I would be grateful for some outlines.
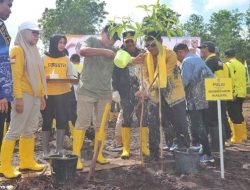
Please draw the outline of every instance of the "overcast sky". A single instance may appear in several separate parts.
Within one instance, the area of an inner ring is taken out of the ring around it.
[[[220,9],[227,9],[231,10],[237,8],[243,12],[248,8],[249,4],[249,0],[161,0],[161,2],[166,3],[173,9],[181,14],[181,21],[185,22],[192,13],[200,14],[204,16],[205,20],[207,20],[212,12],[216,11]],[[51,8],[55,8],[55,0],[14,0],[12,9],[12,13],[10,17],[7,21],[7,26],[10,33],[13,38],[14,38],[19,24],[25,21],[37,21],[41,17],[42,13],[46,7]],[[135,19],[140,20],[144,15],[134,7],[139,4],[152,4],[156,2],[156,0],[105,0],[107,5],[106,6],[106,11],[110,13],[107,17],[109,20],[115,16],[130,16]]]

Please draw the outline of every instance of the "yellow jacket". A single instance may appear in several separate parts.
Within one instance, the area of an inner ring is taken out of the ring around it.
[[[183,101],[185,101],[185,92],[183,83],[179,67],[178,66],[177,56],[175,52],[171,50],[168,50],[167,53],[166,63],[167,67],[167,74],[168,80],[167,78],[168,83],[167,84],[166,93],[164,93],[164,97],[167,102],[169,105],[171,107]]]
[[[165,59],[166,69],[167,84],[166,88],[163,88],[162,90],[165,101],[166,100],[170,107],[171,107],[180,102],[185,100],[185,93],[179,69],[177,63],[177,57],[174,51],[170,50],[166,48],[166,55]],[[144,64],[143,67],[143,74],[144,80],[148,87],[151,85],[150,82],[151,81],[149,76],[150,70],[149,64]],[[155,88],[155,92],[151,93],[150,92],[151,98],[154,102],[158,102],[159,97],[158,88],[158,81],[157,79],[153,85],[152,86],[154,90]],[[157,74],[155,73],[154,77]]]
[[[231,58],[226,64],[228,65],[230,78],[232,78],[233,89],[233,93],[234,97],[236,97],[245,98],[247,93],[246,86],[247,80],[246,75],[246,71],[245,67],[240,61],[235,58]]]
[[[229,73],[229,69],[227,64],[223,63],[223,70],[221,70],[215,71],[214,75],[218,78],[229,78],[230,74]]]
[[[22,48],[18,46],[15,46],[11,51],[10,53],[10,57],[12,61],[11,67],[12,71],[13,83],[13,94],[15,98],[22,98],[23,93],[26,93],[32,96],[34,96],[34,93],[30,84],[25,73],[25,69],[24,62],[25,61],[24,52]],[[45,95],[44,93],[44,89],[42,83],[42,79],[40,75],[40,77],[38,87],[38,91],[37,93],[39,97],[41,97]]]

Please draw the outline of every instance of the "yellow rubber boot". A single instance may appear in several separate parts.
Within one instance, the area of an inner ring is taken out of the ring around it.
[[[121,157],[123,159],[128,159],[130,156],[130,151],[131,135],[131,128],[122,127],[122,135],[123,151]]]
[[[68,125],[70,132],[71,137],[73,137],[74,126],[70,120],[68,123]]]
[[[246,121],[243,121],[242,125],[241,123],[241,137],[243,141],[247,141],[248,137],[247,125]]]
[[[81,150],[84,142],[85,136],[85,132],[84,130],[74,129],[73,132],[73,152],[72,152],[73,154],[78,156],[77,166],[77,170],[79,170],[83,169],[83,164],[81,160]]]
[[[242,143],[241,132],[241,125],[243,124],[232,124],[232,135],[231,142],[235,144],[240,144]]]
[[[2,143],[1,152],[1,160],[0,173],[1,173],[7,178],[13,178],[20,177],[21,175],[21,173],[13,166],[12,165],[12,158],[16,140],[6,140],[4,139]]]
[[[142,127],[141,132],[141,141],[142,155],[145,156],[149,156],[150,152],[148,146],[148,128],[146,127]]]
[[[97,161],[100,164],[107,164],[110,162],[105,158],[104,157],[102,152],[103,150],[106,138],[106,134],[104,130],[104,132],[99,132],[101,131],[97,132],[96,131],[95,140],[94,150],[95,152],[98,146],[98,141],[102,141],[100,149],[98,154]]]
[[[20,138],[19,145],[19,159],[20,157],[19,169],[24,170],[22,169],[26,169],[36,171],[40,171],[44,169],[45,165],[43,164],[39,164],[35,161],[34,156],[35,138],[33,137],[29,138]]]

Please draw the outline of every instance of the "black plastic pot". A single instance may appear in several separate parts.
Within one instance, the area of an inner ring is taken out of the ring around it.
[[[199,157],[200,157],[198,153],[196,152],[191,151],[188,149],[180,149],[175,151],[174,150],[174,154],[176,166],[176,171],[180,174],[190,174],[197,173],[199,169]]]
[[[76,175],[77,159],[79,158],[75,155],[74,155],[68,154],[70,155],[63,155],[65,156],[57,155],[52,155],[48,158],[50,161],[51,167],[51,171],[53,182],[57,184],[69,184],[73,183]]]

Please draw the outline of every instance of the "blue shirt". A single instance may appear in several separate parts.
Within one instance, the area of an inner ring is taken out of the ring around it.
[[[181,73],[184,86],[185,87],[186,87],[190,84],[195,83],[193,82],[201,80],[201,76],[202,72],[206,72],[207,77],[213,77],[213,74],[211,70],[207,67],[205,62],[199,57],[198,56],[193,54],[190,52],[189,52],[184,59],[182,63],[182,73]]]
[[[205,78],[213,77],[213,75],[212,71],[208,68],[203,60],[199,57],[189,52],[184,59],[182,63],[182,78],[185,89],[186,99],[187,110],[198,110],[207,109],[208,107],[208,102],[206,101],[205,94]]]
[[[11,69],[9,53],[9,47],[10,37],[8,33],[5,25],[3,21],[1,19],[0,21],[0,99],[6,98],[9,102],[13,100],[13,86]]]

